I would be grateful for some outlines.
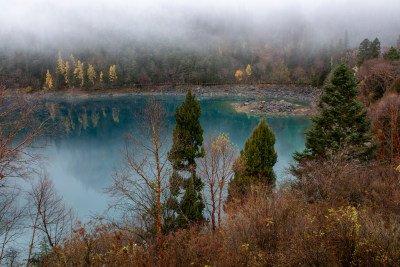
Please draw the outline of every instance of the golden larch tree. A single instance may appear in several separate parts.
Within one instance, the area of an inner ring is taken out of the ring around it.
[[[46,79],[45,84],[46,84],[48,89],[51,89],[53,86],[53,82],[52,77],[49,70],[47,69],[46,75]]]
[[[237,70],[235,74],[235,79],[236,77],[237,82],[241,82],[243,78],[243,72],[241,70]]]
[[[94,65],[88,64],[88,69],[87,71],[88,79],[94,86],[94,81],[96,77],[97,77],[96,72],[93,66]]]
[[[63,60],[61,56],[61,55],[60,51],[58,54],[57,67],[57,73],[61,75],[64,75],[65,73],[65,66]]]
[[[84,78],[83,63],[79,60],[78,59],[75,70],[74,71],[74,75],[76,79],[80,81],[80,86],[83,87],[84,83]]]
[[[246,73],[249,78],[252,74],[252,69],[249,63],[246,68]]]
[[[112,83],[116,81],[117,79],[116,68],[115,64],[111,66],[110,65],[109,74],[109,81]]]

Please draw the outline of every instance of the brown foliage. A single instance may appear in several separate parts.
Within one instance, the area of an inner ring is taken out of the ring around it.
[[[370,106],[369,110],[372,121],[371,129],[374,134],[375,140],[378,144],[377,158],[381,161],[388,161],[394,164],[400,164],[400,137],[399,133],[400,127],[400,97],[398,94],[390,93],[384,97],[378,102]]]
[[[304,200],[312,204],[321,201],[325,201],[332,207],[339,207],[345,205],[350,205],[356,207],[367,207],[387,215],[400,215],[400,189],[398,185],[400,177],[400,173],[392,166],[383,166],[378,163],[371,163],[366,166],[359,163],[346,161],[341,163],[333,164],[332,158],[331,161],[323,161],[315,160],[306,162],[302,168],[302,173],[292,184],[292,189],[301,190]]]
[[[341,266],[399,266],[400,262],[400,173],[392,166],[372,163],[365,165],[355,161],[349,161],[342,152],[325,161],[310,160],[302,167],[301,178],[272,193],[268,187],[261,185],[251,187],[246,198],[230,203],[226,208],[220,231],[214,232],[205,227],[185,229],[166,236],[163,244],[164,266]],[[155,240],[149,240],[148,244],[136,245],[135,236],[127,232],[118,230],[111,225],[104,225],[100,223],[78,228],[73,238],[57,248],[49,255],[49,265],[72,265],[77,266],[103,264],[112,266],[117,265],[153,266],[160,263]]]
[[[165,244],[165,261],[167,266],[223,266],[227,259],[225,254],[226,252],[223,245],[221,235],[210,232],[202,231],[198,227],[185,230],[181,230],[171,235],[167,236]]]
[[[99,266],[103,265],[108,266],[151,266],[151,261],[147,258],[148,254],[145,250],[146,244],[139,244],[135,243],[133,237],[128,232],[124,232],[117,229],[111,224],[102,224],[102,217],[83,225],[79,224],[74,230],[72,238],[67,241],[62,245],[53,248],[52,251],[41,259],[41,264],[49,266],[54,266],[58,265],[65,266]]]
[[[392,62],[381,59],[372,59],[363,63],[356,75],[357,80],[360,82],[360,92],[362,97],[362,101],[366,106],[376,101],[382,97],[392,84],[397,76],[400,72],[400,66],[399,62]]]

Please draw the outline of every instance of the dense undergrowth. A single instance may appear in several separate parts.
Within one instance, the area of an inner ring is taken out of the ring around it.
[[[350,163],[333,164],[316,160],[308,163],[308,179],[289,181],[276,192],[268,193],[264,185],[254,186],[246,198],[226,204],[225,213],[220,231],[214,232],[206,225],[198,225],[164,236],[164,262],[159,261],[155,237],[145,241],[140,239],[130,231],[119,229],[115,224],[103,222],[101,218],[79,226],[70,239],[47,254],[40,257],[39,266],[101,266],[155,266],[161,264],[167,266],[289,266],[297,265],[306,266],[398,266],[400,262],[400,173],[391,165],[384,166],[373,163],[367,166]]]

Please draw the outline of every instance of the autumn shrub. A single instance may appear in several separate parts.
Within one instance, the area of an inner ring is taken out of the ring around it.
[[[397,94],[392,93],[388,94],[378,102],[370,106],[369,110],[370,116],[372,120],[371,129],[374,134],[375,142],[378,142],[377,158],[382,162],[387,161],[396,164],[400,163],[400,133],[399,135],[400,127],[400,96]]]
[[[394,81],[390,87],[387,92],[390,93],[400,93],[400,76],[397,76],[397,77]]]
[[[360,202],[358,189],[353,190],[358,187],[358,181],[354,180],[354,175],[362,165],[360,161],[356,159],[352,159],[347,155],[352,154],[346,149],[343,150],[329,153],[329,156],[324,158],[318,157],[314,159],[303,160],[302,162],[298,163],[295,169],[293,167],[292,172],[296,178],[290,181],[289,182],[288,186],[301,192],[305,200],[310,203],[323,200],[328,201],[333,205],[336,201],[340,206],[344,200],[351,202],[358,203]]]
[[[270,189],[263,185],[251,187],[248,197],[243,201],[239,201],[230,203],[226,211],[225,223],[223,229],[224,243],[231,256],[229,262],[231,266],[266,264],[274,260],[277,254],[286,252],[282,250],[282,243],[285,248],[285,242],[298,234],[297,230],[300,226],[302,221],[301,214],[305,207],[305,203],[301,201],[299,195],[292,192],[284,192],[270,193]]]
[[[226,204],[221,227],[216,233],[203,224],[180,230],[165,236],[163,244],[164,258],[163,266],[332,266],[400,266],[400,172],[393,166],[371,162],[367,165],[356,161],[346,161],[337,155],[329,161],[308,161],[307,168],[303,168],[303,180],[294,180],[274,191],[264,184],[250,186],[249,192],[245,198],[233,200]],[[72,237],[42,257],[41,265],[78,266],[157,266],[161,264],[155,238],[147,237],[145,242],[139,240],[138,236],[128,231],[119,230],[114,224],[104,224],[100,220],[76,227]]]
[[[74,230],[73,236],[61,245],[53,248],[51,252],[41,258],[38,265],[41,266],[99,266],[103,265],[108,266],[150,266],[152,262],[157,262],[157,260],[150,257],[152,249],[146,244],[135,242],[132,234],[116,229],[114,224],[104,224],[100,221],[91,221],[86,224],[79,224]],[[158,255],[155,251],[153,255]]]
[[[360,91],[364,105],[368,105],[380,99],[390,87],[393,83],[400,72],[400,65],[398,61],[389,61],[381,59],[373,59],[364,62],[360,69],[356,74],[356,77],[359,82],[360,87]]]
[[[223,232],[224,242],[228,258],[224,261],[225,266],[267,266],[272,265],[293,266],[297,265],[304,266],[350,266],[352,262],[358,262],[358,255],[354,254],[356,250],[359,238],[359,232],[358,211],[354,206],[348,205],[333,207],[328,201],[320,200],[308,205],[299,191],[282,189],[275,193],[270,193],[264,188],[254,187],[245,202],[239,202],[235,205],[228,208]]]
[[[387,218],[400,216],[400,172],[394,166],[377,164],[369,168],[364,168],[359,174],[358,179],[363,182],[361,190],[363,191],[364,201],[363,206],[370,208],[375,212]]]
[[[398,266],[399,262],[399,239],[398,220],[385,221],[379,213],[368,209],[362,209],[351,206],[329,207],[326,202],[318,202],[320,203],[310,204],[304,214],[306,224],[304,235],[299,238],[292,238],[290,247],[296,248],[294,252],[286,257],[280,264],[285,265],[320,266]]]
[[[341,160],[340,155],[334,155],[328,160],[312,160],[304,162],[299,177],[291,182],[290,188],[300,191],[304,199],[308,204],[303,212],[306,224],[305,236],[295,235],[299,238],[291,239],[291,247],[297,247],[296,252],[288,256],[281,262],[304,265],[375,266],[385,265],[392,266],[399,266],[399,234],[397,229],[400,217],[400,172],[392,165],[382,165],[377,162],[364,163],[348,160]]]
[[[220,233],[214,233],[211,231],[207,231],[198,226],[195,226],[189,229],[183,229],[167,236],[164,243],[165,255],[165,264],[168,266],[223,266],[226,258],[225,251]]]
[[[393,216],[389,218],[383,214],[370,209],[364,209],[360,211],[359,222],[360,226],[360,240],[359,240],[356,253],[360,255],[359,265],[368,266],[400,266],[400,218],[397,216]]]

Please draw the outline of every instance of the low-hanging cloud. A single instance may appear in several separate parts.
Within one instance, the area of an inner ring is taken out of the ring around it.
[[[173,43],[189,42],[193,40],[206,43],[225,38],[231,40],[244,35],[252,39],[275,41],[283,41],[293,35],[300,34],[306,36],[316,43],[327,43],[344,37],[344,31],[348,31],[351,44],[356,45],[364,38],[380,38],[384,45],[393,45],[400,33],[400,21],[397,14],[400,9],[400,1],[396,0],[370,1],[320,0],[313,1],[309,0],[258,1],[254,0],[242,1],[212,1],[208,0],[198,1],[167,1],[159,0],[141,1],[71,0],[67,1],[49,0],[14,0],[2,2],[0,12],[0,44],[19,47],[27,47],[49,45],[58,46],[67,45],[91,45],[99,43],[110,46],[116,45],[122,40],[130,40],[151,41],[155,38],[163,39]]]

